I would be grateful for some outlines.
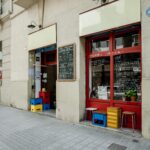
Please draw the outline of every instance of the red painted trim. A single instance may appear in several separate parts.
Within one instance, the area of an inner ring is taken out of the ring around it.
[[[115,32],[114,35],[117,36],[122,36],[124,34],[128,33],[135,32],[139,33],[139,28],[141,28],[140,24],[139,26],[135,26],[130,28],[125,28],[125,29],[121,31],[121,28],[119,32]]]
[[[90,43],[91,43],[88,38],[86,41],[86,98],[88,101],[89,97],[89,59],[90,47]],[[86,100],[86,107],[88,107],[88,104]]]
[[[93,33],[90,33],[86,35],[80,36],[81,37],[89,37],[94,35],[92,34],[96,35],[110,32],[121,29],[125,28],[129,28],[135,25],[139,25],[140,28],[140,23],[142,22],[136,22],[134,23],[130,23],[132,24],[125,25],[118,27],[116,27],[102,31]]]
[[[141,102],[126,102],[125,100],[125,102],[121,100],[113,100],[113,103],[117,104],[130,105],[134,105],[141,106]]]
[[[55,50],[51,51],[42,53],[44,54],[44,64],[47,65],[57,65],[57,51]],[[48,62],[46,59],[47,55],[49,55],[50,54],[55,54],[55,60],[51,62]]]
[[[103,52],[94,52],[89,55],[89,58],[95,58],[106,57],[110,56],[110,51],[107,51]]]
[[[130,102],[119,100],[103,100],[99,99],[89,98],[88,101],[92,102],[105,103],[111,103],[111,101],[115,104],[119,104],[128,105],[132,105],[141,106],[141,102]]]
[[[118,49],[114,49],[113,54],[114,55],[126,54],[131,53],[141,53],[141,46],[137,46],[133,47],[126,48]]]
[[[134,53],[141,53],[141,46],[137,46],[133,47],[119,49],[114,49],[112,52],[111,50],[100,52],[94,52],[90,53],[89,58],[94,58],[107,57],[111,55],[114,55],[112,56],[117,55],[123,54]],[[109,44],[111,44],[110,42]]]
[[[113,38],[114,38],[112,33],[111,32],[109,41],[110,53],[110,105],[113,106],[113,100],[112,102],[114,95],[114,63],[113,50],[114,44],[113,40],[114,42]]]
[[[57,61],[53,62],[47,62],[46,65],[57,65]]]

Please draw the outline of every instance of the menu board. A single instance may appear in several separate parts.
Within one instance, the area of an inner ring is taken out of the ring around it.
[[[58,79],[61,80],[74,80],[75,78],[75,44],[70,44],[72,45],[68,45],[58,48],[58,59],[59,63],[58,72]]]

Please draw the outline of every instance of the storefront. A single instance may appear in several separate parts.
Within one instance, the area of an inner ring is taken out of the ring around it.
[[[107,107],[115,107],[120,108],[122,112],[126,111],[134,113],[136,119],[135,128],[141,130],[141,103],[142,99],[141,88],[142,73],[141,40],[141,34],[140,11],[140,1],[131,1],[128,0],[124,1],[115,1],[109,4],[109,3],[98,8],[80,14],[80,36],[85,37],[86,41],[86,107],[90,107],[95,108],[101,111],[107,111]],[[130,117],[127,117],[127,122],[126,127],[131,128],[133,123]],[[132,10],[134,5],[134,11]],[[88,19],[91,18],[91,21]]]
[[[3,76],[1,90],[1,103],[13,107],[26,110],[30,110],[30,98],[39,98],[39,92],[44,88],[51,96],[54,106],[56,102],[56,118],[75,123],[79,123],[85,116],[85,111],[87,107],[94,107],[105,112],[109,106],[118,107],[123,111],[131,111],[135,113],[136,117],[136,128],[141,130],[144,137],[150,138],[149,128],[150,124],[149,116],[150,112],[149,100],[150,94],[150,78],[149,43],[150,39],[149,24],[149,1],[133,0],[105,0],[107,1],[79,0],[74,1],[62,0],[61,4],[58,0],[45,0],[45,6],[41,1],[37,1],[31,5],[20,8],[15,4],[13,4],[13,14],[11,14],[11,19],[3,20],[1,36],[3,55],[2,67],[3,71]],[[129,118],[127,127],[131,127],[131,118]],[[130,98],[124,99],[127,95],[130,97],[135,96],[132,100]],[[23,6],[23,3],[16,2],[19,6]],[[29,28],[32,24],[34,28]],[[60,55],[63,59],[59,59]]]
[[[29,104],[29,109],[34,112],[50,112],[50,110],[54,110],[51,112],[54,113],[56,108],[56,89],[57,69],[57,61],[56,32],[56,25],[53,25],[49,27],[34,33],[30,35],[29,39],[29,43],[33,41],[37,41],[37,37],[38,38],[38,42],[37,44],[33,43],[34,44],[29,45],[29,47],[34,47],[34,49],[30,50],[29,53]],[[53,36],[50,40],[49,35]]]
[[[87,75],[86,78],[86,99],[87,107],[95,107],[101,110],[106,111],[108,106],[118,107],[122,109],[122,111],[131,111],[136,113],[136,128],[141,130],[141,62],[141,35],[140,24],[136,24],[118,29],[87,38],[86,43],[87,41],[86,54],[87,52],[86,59],[87,57],[86,64]],[[132,126],[129,119],[128,127]],[[136,97],[133,99],[130,97]]]

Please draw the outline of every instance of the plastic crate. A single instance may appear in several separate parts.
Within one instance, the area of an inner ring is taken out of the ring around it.
[[[41,112],[43,108],[43,106],[41,105],[31,105],[31,111],[34,112]]]
[[[42,98],[31,98],[30,100],[30,104],[33,105],[38,105],[43,103],[42,100]]]
[[[106,127],[107,125],[107,114],[103,112],[93,112],[92,120],[92,124],[95,125],[103,127]]]
[[[113,128],[119,128],[120,126],[120,121],[121,113],[121,109],[117,107],[108,107],[107,110],[107,126]]]
[[[43,104],[43,111],[48,110],[50,110],[50,104]]]

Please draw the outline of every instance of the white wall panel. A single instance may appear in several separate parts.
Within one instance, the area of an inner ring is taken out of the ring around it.
[[[140,20],[140,0],[119,0],[115,2],[93,10],[87,12],[80,15],[79,17],[80,35],[81,36],[82,36],[98,32],[114,28],[129,24],[130,24],[141,21]]]
[[[51,45],[56,43],[56,25],[57,24],[53,25],[44,29],[31,34],[28,36],[28,50],[33,50],[39,48],[41,48],[45,46]]]

